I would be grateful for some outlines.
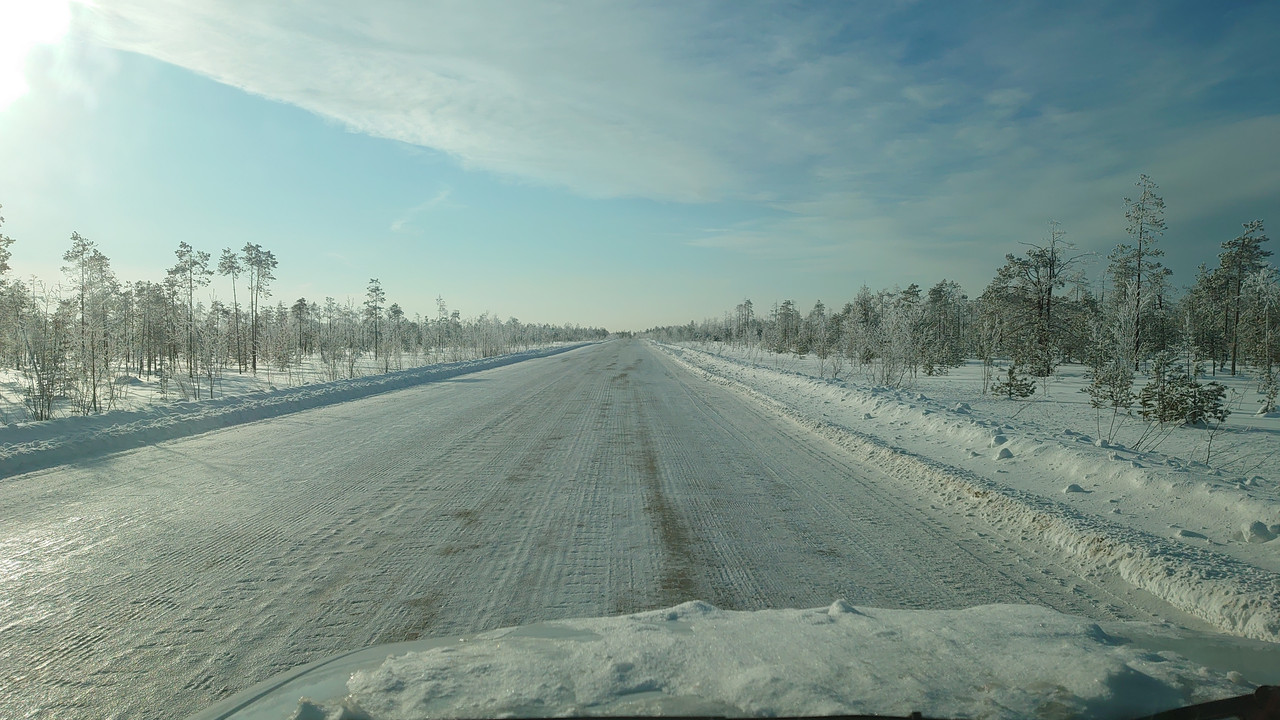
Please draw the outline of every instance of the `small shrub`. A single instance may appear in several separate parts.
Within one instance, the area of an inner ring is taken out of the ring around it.
[[[1035,393],[1035,381],[1019,374],[1016,364],[1011,364],[1008,369],[1004,380],[994,383],[991,388],[993,394],[1006,396],[1010,399],[1025,398]]]
[[[1211,419],[1221,423],[1230,413],[1225,404],[1225,387],[1216,382],[1200,383],[1189,374],[1183,366],[1175,364],[1171,353],[1163,352],[1153,356],[1150,381],[1139,394],[1140,414],[1145,420],[1163,425],[1172,424],[1191,426],[1205,426]]]

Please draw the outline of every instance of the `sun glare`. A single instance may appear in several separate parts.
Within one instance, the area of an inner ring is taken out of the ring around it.
[[[0,0],[0,111],[5,109],[28,91],[25,74],[25,65],[28,54],[36,45],[57,43],[67,32],[70,25],[70,9],[66,0]]]

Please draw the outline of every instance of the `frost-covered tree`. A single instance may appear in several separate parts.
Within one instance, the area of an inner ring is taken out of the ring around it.
[[[1111,415],[1105,437],[1106,441],[1113,441],[1124,417],[1128,415],[1137,397],[1133,392],[1134,372],[1129,360],[1128,351],[1132,346],[1128,343],[1130,318],[1113,318],[1112,324],[1108,325],[1107,318],[1096,314],[1090,325],[1090,342],[1086,361],[1088,369],[1085,375],[1090,384],[1081,390],[1089,395],[1091,407],[1096,410],[1111,409]],[[1095,415],[1098,435],[1102,436],[1100,412]],[[1117,352],[1118,347],[1124,348],[1126,352]]]
[[[1262,220],[1255,220],[1244,224],[1244,232],[1239,236],[1222,244],[1223,252],[1219,255],[1221,272],[1225,283],[1227,305],[1224,309],[1228,319],[1224,324],[1230,349],[1231,375],[1236,375],[1240,348],[1240,330],[1242,309],[1246,301],[1243,292],[1246,279],[1267,267],[1266,258],[1271,256],[1272,252],[1261,246],[1270,239],[1264,233]]]
[[[196,349],[197,324],[195,310],[197,289],[208,285],[214,271],[209,267],[210,253],[196,250],[183,240],[175,252],[178,262],[168,270],[168,276],[185,299],[186,316],[184,324],[186,339],[186,357],[189,377],[195,378],[197,374]]]
[[[818,300],[807,316],[802,320],[796,348],[798,354],[814,353],[819,359],[824,361],[829,355],[829,350],[827,332],[827,317],[826,308],[822,301]]]
[[[394,358],[397,369],[402,369],[402,354],[405,349],[405,314],[399,303],[392,303],[387,309],[387,320],[388,332],[387,351],[384,355],[384,372],[390,372],[391,362]],[[499,354],[505,351],[504,343],[500,341],[491,343],[488,349],[491,354]],[[500,330],[497,335],[502,336]]]
[[[22,368],[26,382],[25,403],[32,420],[46,420],[52,418],[56,399],[72,382],[68,361],[70,353],[70,340],[66,314],[58,311],[57,291],[34,278],[30,284],[29,308],[20,327],[24,361]]]
[[[169,326],[167,320],[169,313],[168,295],[161,284],[149,281],[136,281],[132,287],[134,336],[135,348],[133,352],[137,375],[150,377],[155,374],[164,372],[169,342]]]
[[[240,258],[232,248],[224,248],[219,259],[217,270],[220,275],[231,278],[232,298],[231,313],[232,317],[230,333],[234,347],[234,356],[237,361],[239,371],[243,374],[247,365],[246,355],[242,338],[240,318],[240,308],[237,295],[237,278],[244,272],[245,267]]]
[[[300,366],[307,349],[307,345],[305,341],[305,331],[310,309],[310,305],[305,298],[300,298],[291,305],[290,311],[295,321],[297,343],[296,348],[298,363]]]
[[[1182,326],[1183,344],[1189,355],[1189,362],[1204,358],[1211,359],[1211,371],[1215,376],[1220,365],[1227,357],[1226,325],[1223,321],[1223,309],[1226,305],[1226,287],[1224,274],[1207,268],[1202,262],[1197,271],[1195,282],[1181,301],[1179,309],[1182,316]]]
[[[993,282],[976,301],[974,310],[973,337],[974,352],[983,365],[983,394],[987,393],[992,383],[996,357],[1004,344],[1003,290],[997,283]]]
[[[25,287],[20,283],[13,283],[6,277],[10,269],[11,249],[14,239],[0,232],[0,332],[0,358],[10,359],[16,368],[21,362],[20,340],[18,331],[26,299]],[[0,228],[4,223],[4,218],[0,215]]]
[[[1247,302],[1241,342],[1257,373],[1259,394],[1263,399],[1261,413],[1276,413],[1277,397],[1280,393],[1280,374],[1277,370],[1277,365],[1280,361],[1280,272],[1268,265],[1250,276],[1245,282],[1241,293]]]
[[[1136,198],[1124,197],[1126,229],[1133,243],[1120,243],[1109,256],[1111,262],[1108,271],[1117,290],[1116,303],[1129,303],[1136,311],[1134,343],[1135,368],[1141,357],[1146,321],[1144,314],[1144,290],[1154,275],[1167,275],[1167,270],[1155,259],[1163,256],[1163,250],[1156,246],[1156,242],[1166,229],[1164,218],[1164,199],[1155,193],[1159,187],[1144,173],[1136,184],[1139,190]]]
[[[894,387],[902,386],[919,369],[919,344],[918,331],[922,309],[918,285],[913,284],[904,290],[881,292],[876,298],[876,309],[872,312],[879,320],[869,332],[868,345],[869,364],[864,365],[864,370],[871,381],[879,385]]]
[[[22,332],[24,324],[30,316],[31,309],[28,289],[22,281],[0,277],[0,364],[7,365],[16,369],[23,367],[24,361],[24,342]]]
[[[364,304],[366,315],[372,329],[372,342],[375,361],[379,356],[380,334],[380,325],[383,307],[386,299],[386,294],[377,278],[370,279]]]
[[[250,338],[250,367],[256,374],[259,352],[259,310],[261,300],[270,296],[270,282],[275,279],[274,272],[278,263],[273,253],[257,244],[247,243],[242,250],[244,267],[247,274],[249,288],[251,325]]]
[[[9,263],[11,256],[10,248],[14,241],[12,238],[0,232],[0,278],[7,274],[10,268]],[[2,227],[5,221],[3,216],[0,216],[0,227]],[[0,205],[1,210],[4,205]]]
[[[860,367],[871,362],[874,354],[874,338],[878,335],[881,316],[880,303],[867,285],[863,284],[858,291],[851,305],[852,325],[845,330],[849,340],[849,353],[854,362]]]
[[[798,347],[802,318],[793,301],[788,299],[775,309],[773,323],[775,328],[773,350],[778,353],[798,352]]]
[[[72,294],[59,308],[59,312],[68,315],[74,331],[74,339],[71,345],[75,384],[74,390],[77,409],[84,414],[98,413],[111,408],[114,398],[110,372],[112,363],[110,325],[116,282],[108,259],[92,241],[74,232],[71,237],[71,247],[62,257],[68,264],[62,268]]]
[[[1003,310],[1007,322],[1004,337],[1007,350],[1015,363],[1027,367],[1036,377],[1048,377],[1062,360],[1063,339],[1072,327],[1065,297],[1059,296],[1056,291],[1065,285],[1069,270],[1082,256],[1073,252],[1073,246],[1065,240],[1065,233],[1057,221],[1050,221],[1050,236],[1042,243],[1023,243],[1030,249],[1022,256],[1008,254],[1004,265],[1000,268],[990,290],[991,298]]]
[[[929,290],[924,303],[920,327],[921,360],[926,375],[945,374],[949,368],[957,367],[963,363],[966,342],[965,333],[966,306],[967,297],[956,282],[943,279]]]

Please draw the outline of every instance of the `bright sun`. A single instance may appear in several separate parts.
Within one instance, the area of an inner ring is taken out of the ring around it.
[[[66,33],[70,25],[70,11],[67,0],[0,0],[0,112],[28,91],[24,70],[26,58],[30,50],[36,45],[57,43]]]

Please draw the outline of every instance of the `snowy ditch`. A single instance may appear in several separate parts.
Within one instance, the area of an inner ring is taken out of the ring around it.
[[[966,504],[975,514],[996,525],[1017,531],[1084,564],[1114,572],[1127,582],[1231,634],[1280,643],[1280,574],[1250,565],[1225,554],[1160,537],[1140,529],[1122,526],[1038,495],[1004,485],[976,473],[894,445],[882,439],[820,417],[800,393],[789,402],[777,396],[789,396],[783,387],[791,378],[781,372],[755,367],[756,379],[749,384],[728,376],[722,360],[697,350],[660,345],[673,360],[711,380],[742,393],[841,446],[864,457],[891,476],[940,495],[943,499]]]
[[[206,400],[177,403],[133,411],[117,411],[94,416],[74,416],[39,422],[16,424],[0,428],[0,479],[83,459],[287,414],[447,379],[462,375],[505,366],[525,360],[556,355],[591,343],[535,349],[487,358],[426,366],[384,374]]]

